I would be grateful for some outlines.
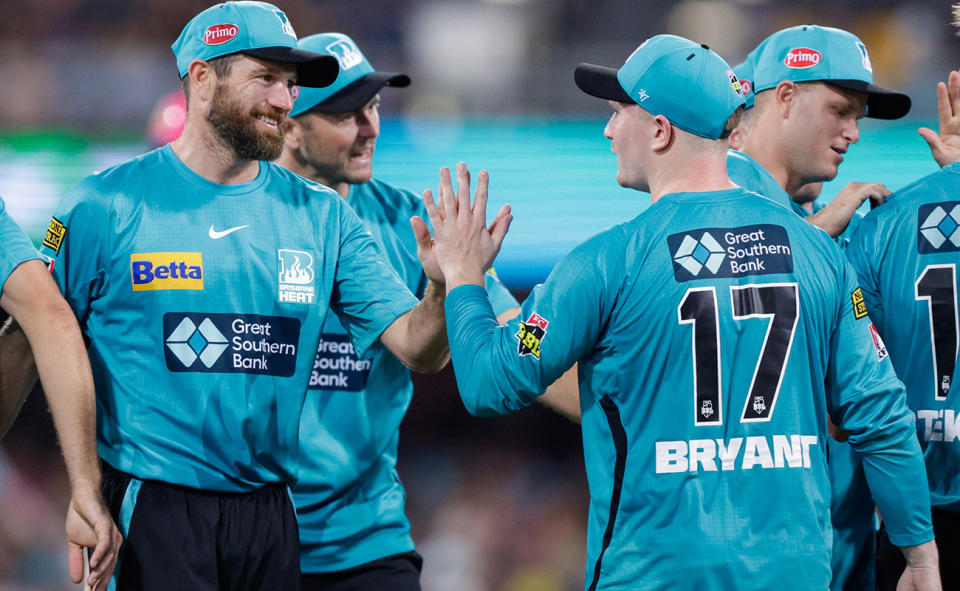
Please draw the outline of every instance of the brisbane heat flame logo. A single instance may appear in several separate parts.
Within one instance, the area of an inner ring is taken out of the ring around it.
[[[819,64],[822,59],[822,54],[817,50],[809,48],[794,48],[788,52],[784,60],[784,65],[790,68],[797,69],[803,69],[813,67]]]
[[[232,24],[218,24],[210,27],[205,30],[203,38],[203,42],[208,45],[219,45],[227,42],[235,38],[239,33],[239,27]]]

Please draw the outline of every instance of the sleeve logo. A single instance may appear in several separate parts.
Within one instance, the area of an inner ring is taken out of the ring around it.
[[[52,217],[44,238],[42,244],[52,249],[58,255],[65,235],[66,228],[57,218]]]
[[[518,340],[518,346],[517,351],[519,356],[531,355],[540,360],[540,347],[545,335],[549,321],[535,313],[532,313],[528,320],[520,324],[520,328],[515,335]]]
[[[860,319],[866,317],[868,313],[864,297],[863,296],[861,288],[858,288],[851,293],[851,296],[854,315],[856,319]]]
[[[877,362],[882,362],[888,355],[887,349],[878,331],[872,323],[869,326],[869,330],[872,338],[877,357]]]

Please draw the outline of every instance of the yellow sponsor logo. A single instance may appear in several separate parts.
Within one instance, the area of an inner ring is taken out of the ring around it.
[[[133,291],[164,290],[204,290],[202,256],[200,252],[159,252],[153,253],[131,254],[131,279]]]
[[[48,247],[54,250],[55,254],[59,254],[63,239],[67,228],[58,220],[54,217],[52,217],[43,241],[43,245]]]
[[[864,297],[861,288],[858,288],[852,292],[851,296],[854,315],[856,319],[860,319],[864,317],[868,314]]]

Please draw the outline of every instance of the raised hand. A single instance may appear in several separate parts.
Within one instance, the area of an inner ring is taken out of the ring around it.
[[[939,117],[939,134],[931,129],[925,127],[918,129],[918,133],[926,140],[934,158],[941,167],[960,160],[960,72],[951,70],[947,83],[939,82],[937,88],[938,109]]]
[[[470,197],[470,174],[465,164],[461,163],[457,167],[457,187],[454,191],[450,170],[444,166],[440,173],[439,200],[435,202],[431,190],[425,191],[423,196],[424,204],[434,231],[432,242],[428,244],[429,234],[423,220],[416,218],[411,220],[418,243],[418,253],[429,277],[431,271],[427,267],[433,256],[445,280],[448,291],[459,285],[466,284],[484,285],[483,275],[492,264],[501,246],[512,219],[509,205],[504,206],[490,225],[486,225],[486,207],[488,192],[489,176],[486,171],[480,171],[473,203]]]

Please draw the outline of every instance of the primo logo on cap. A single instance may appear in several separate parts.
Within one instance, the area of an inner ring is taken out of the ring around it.
[[[789,51],[785,57],[784,64],[788,67],[794,69],[803,69],[813,67],[819,64],[822,60],[822,54],[817,50],[809,48],[794,48]]]
[[[693,275],[698,276],[704,266],[715,275],[719,269],[724,259],[724,249],[710,233],[704,232],[699,241],[689,235],[684,236],[680,246],[674,254],[674,260]]]
[[[360,64],[364,59],[362,54],[354,44],[345,39],[341,39],[327,46],[326,50],[338,60],[341,70],[346,70]]]
[[[203,42],[208,45],[219,45],[227,42],[235,38],[239,33],[239,27],[232,24],[218,24],[209,27],[204,31],[203,38]]]

